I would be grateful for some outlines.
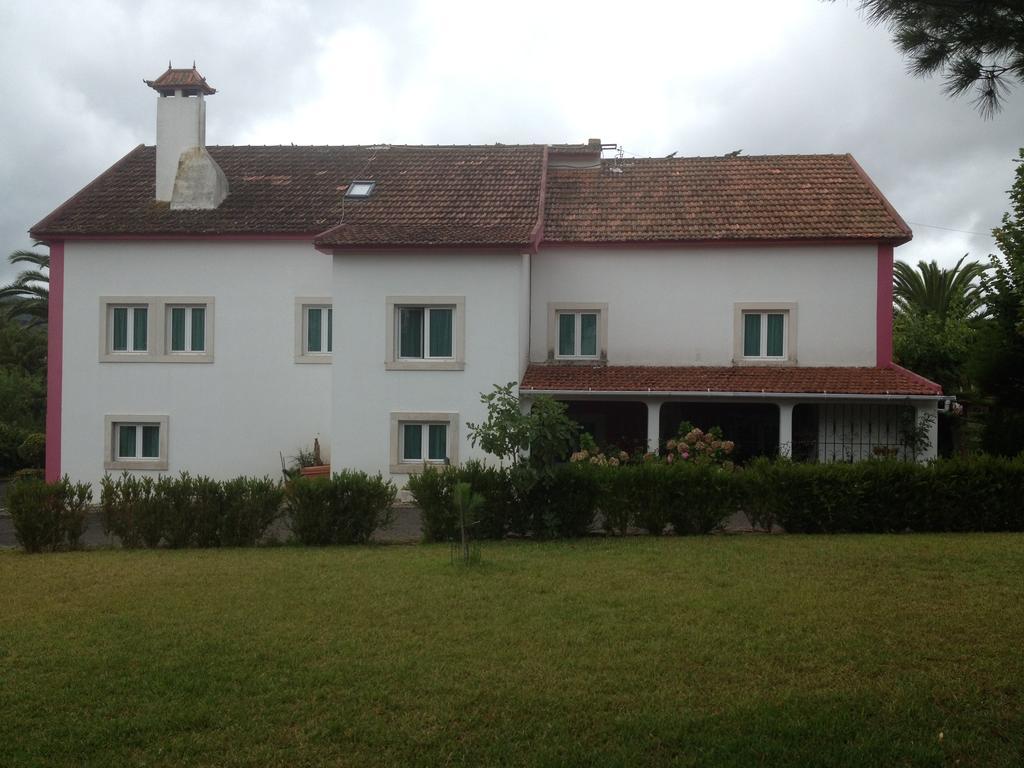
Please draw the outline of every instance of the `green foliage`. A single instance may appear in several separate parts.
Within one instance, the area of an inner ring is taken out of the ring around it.
[[[279,517],[283,495],[280,484],[268,477],[260,478],[241,477],[225,482],[183,472],[178,477],[140,478],[126,473],[116,479],[106,475],[101,482],[101,519],[105,533],[117,536],[125,547],[155,547],[163,543],[172,548],[196,547],[255,546]]]
[[[528,448],[530,453],[529,465],[537,469],[546,469],[567,458],[577,440],[580,426],[567,416],[567,405],[547,396],[535,397],[529,412],[523,413],[514,381],[504,385],[496,385],[493,391],[481,395],[481,402],[487,406],[487,418],[481,423],[466,422],[471,443],[474,447],[478,444],[488,453],[498,458],[502,464],[516,465],[522,462],[523,452]]]
[[[0,306],[0,476],[17,469],[29,467],[42,467],[44,448],[35,437],[45,430],[45,404],[46,396],[45,375],[46,335],[37,329],[27,328],[7,317],[4,309]]]
[[[987,451],[1010,456],[1024,450],[1024,149],[1020,149],[1013,187],[1010,191],[1011,210],[1003,215],[1001,226],[993,232],[1002,256],[991,256],[992,270],[984,279],[986,301],[990,309],[991,321],[981,330],[975,350],[976,376],[980,390],[992,399],[983,439],[983,446]]]
[[[487,416],[484,422],[477,424],[467,421],[467,429],[471,443],[475,447],[478,443],[484,451],[498,458],[500,462],[518,463],[521,459],[523,452],[529,447],[531,435],[531,424],[528,415],[522,413],[519,397],[516,393],[517,382],[510,382],[504,385],[495,385],[493,392],[481,394],[480,400],[487,408]]]
[[[969,0],[861,0],[859,6],[871,22],[886,25],[899,51],[909,58],[911,74],[920,77],[942,74],[945,82],[944,89],[948,95],[959,96],[973,89],[976,95],[974,102],[982,117],[990,117],[999,110],[1014,81],[1024,84],[1024,20],[1019,3]]]
[[[960,313],[944,315],[915,309],[894,314],[893,339],[895,360],[900,364],[942,385],[945,392],[963,392],[968,386],[967,365],[973,344],[978,332],[976,324]]]
[[[49,269],[50,255],[27,250],[19,250],[11,253],[8,257],[9,264],[29,264],[30,268],[20,272],[12,282],[5,286],[0,286],[0,302],[4,303],[9,318],[14,319],[26,318],[30,327],[45,325],[47,321],[48,303]]]
[[[927,465],[889,460],[874,460],[851,464],[797,464],[789,462],[755,462],[737,474],[737,496],[754,525],[768,529],[777,524],[790,533],[867,533],[973,531],[1024,531],[1024,508],[1019,501],[1024,493],[1024,458],[1012,460],[990,456],[964,459],[940,460]]]
[[[88,510],[92,499],[92,491],[87,483],[73,483],[66,477],[55,483],[48,483],[36,478],[19,479],[10,487],[7,502],[18,542],[28,552],[55,551],[62,548],[76,549],[85,527]]]
[[[290,481],[285,489],[285,501],[290,517],[292,532],[301,544],[320,546],[339,544],[366,543],[377,528],[388,525],[392,519],[391,507],[396,495],[396,487],[389,481],[385,481],[379,473],[375,477],[359,471],[344,470],[330,477],[298,478]]]
[[[474,550],[471,545],[473,540],[473,530],[477,522],[476,516],[484,502],[484,497],[479,493],[475,492],[471,484],[467,482],[457,482],[452,490],[453,512],[458,523],[459,534],[457,558],[453,547],[453,558],[466,565],[479,561],[479,549]]]
[[[965,319],[985,313],[985,300],[981,280],[985,274],[985,266],[976,261],[964,262],[967,257],[965,253],[951,269],[940,268],[936,261],[919,261],[916,269],[907,263],[898,261],[894,264],[894,304],[897,313],[916,312],[940,316],[940,318],[957,317]]]
[[[587,535],[594,524],[602,486],[600,474],[603,468],[588,464],[562,464],[537,473],[535,479],[526,489],[521,498],[526,511],[525,519],[530,533],[537,538],[573,538]]]
[[[407,487],[421,511],[421,523],[425,541],[451,541],[457,537],[458,524],[453,505],[453,490],[458,483],[467,483],[484,501],[475,514],[475,533],[478,538],[499,539],[511,531],[524,532],[526,526],[519,524],[519,506],[512,477],[517,473],[508,468],[492,467],[478,461],[468,461],[460,465],[437,467],[428,465],[422,472],[409,477]]]

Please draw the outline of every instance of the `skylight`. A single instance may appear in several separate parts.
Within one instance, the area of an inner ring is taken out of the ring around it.
[[[364,198],[369,197],[375,187],[376,182],[372,181],[354,181],[349,184],[346,194],[347,197],[356,198]]]

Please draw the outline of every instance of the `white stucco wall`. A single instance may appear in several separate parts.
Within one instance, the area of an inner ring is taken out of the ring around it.
[[[548,349],[548,302],[591,302],[608,304],[608,364],[731,365],[733,358],[734,308],[736,302],[793,302],[797,304],[797,364],[802,365],[874,365],[876,361],[876,311],[877,249],[873,246],[805,246],[797,247],[649,249],[542,249],[532,260],[531,361],[545,361]]]
[[[77,480],[97,481],[104,473],[104,416],[108,414],[155,414],[168,416],[168,473],[187,470],[224,479],[239,474],[280,474],[279,450],[287,458],[319,436],[326,457],[329,451],[331,365],[295,364],[295,298],[301,296],[321,296],[330,291],[331,257],[314,251],[308,243],[272,242],[231,242],[66,243],[65,276],[62,435],[62,470]],[[214,363],[99,363],[100,296],[210,296],[214,298]]]
[[[389,474],[391,412],[457,412],[459,421],[459,461],[486,456],[479,448],[471,449],[466,433],[466,422],[480,422],[486,415],[479,396],[496,385],[519,380],[522,351],[520,319],[525,263],[520,253],[422,253],[414,254],[389,253],[336,255],[333,280],[335,357],[333,392],[332,465]],[[387,300],[388,296],[462,296],[465,302],[465,370],[385,370],[387,331]],[[408,475],[396,474],[393,479],[401,488]]]

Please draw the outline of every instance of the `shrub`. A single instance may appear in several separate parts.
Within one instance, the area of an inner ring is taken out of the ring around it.
[[[283,496],[283,490],[279,483],[269,477],[257,478],[240,477],[223,484],[221,525],[220,532],[220,546],[255,546],[279,517]]]
[[[480,461],[470,460],[459,466],[425,467],[423,471],[408,478],[407,487],[421,511],[421,523],[425,541],[447,541],[455,538],[458,526],[453,508],[452,489],[459,483],[468,483],[473,491],[480,494],[484,501],[474,510],[472,529],[475,538],[501,539],[511,530],[518,517],[519,507],[512,479],[512,470],[489,466]]]
[[[285,489],[285,499],[291,519],[292,531],[298,541],[304,544],[321,546],[335,544],[366,543],[377,528],[389,524],[392,519],[391,507],[396,495],[396,487],[389,481],[384,481],[380,474],[370,476],[363,472],[346,470],[327,478],[298,478],[291,481]]]
[[[101,481],[101,520],[105,534],[117,536],[125,548],[135,548],[140,546],[157,547],[163,537],[164,513],[167,502],[165,495],[167,481],[155,481],[150,477],[137,477],[125,472],[116,481],[106,474]]]
[[[708,463],[677,464],[668,474],[674,498],[671,506],[670,519],[676,535],[706,534],[720,527],[740,507],[733,471]]]
[[[530,533],[539,538],[566,537],[578,537],[587,535],[594,523],[601,492],[601,468],[586,464],[557,465],[549,470],[537,473],[535,482],[525,492],[522,498],[528,514],[527,520]]]
[[[20,479],[11,486],[7,501],[18,542],[28,552],[54,551],[62,547],[76,548],[85,527],[89,506],[92,500],[91,487],[86,483],[72,483],[67,476],[55,483],[47,483],[37,478]]]

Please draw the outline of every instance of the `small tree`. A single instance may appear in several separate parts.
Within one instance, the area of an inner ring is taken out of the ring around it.
[[[470,483],[466,482],[455,483],[452,493],[452,504],[458,520],[460,531],[460,543],[453,542],[453,561],[456,559],[454,550],[458,547],[458,560],[467,565],[473,562],[479,562],[480,556],[478,549],[471,551],[471,529],[477,522],[475,518],[478,511],[485,501],[481,494],[474,491]]]
[[[481,394],[481,400],[487,407],[487,418],[481,423],[466,422],[472,446],[480,445],[487,453],[496,456],[503,464],[506,460],[515,468],[524,462],[524,452],[529,449],[529,465],[535,469],[545,469],[569,455],[579,434],[579,425],[567,416],[567,405],[547,396],[536,396],[529,412],[524,413],[515,390],[517,383],[511,382],[505,385],[496,385],[492,393]]]

